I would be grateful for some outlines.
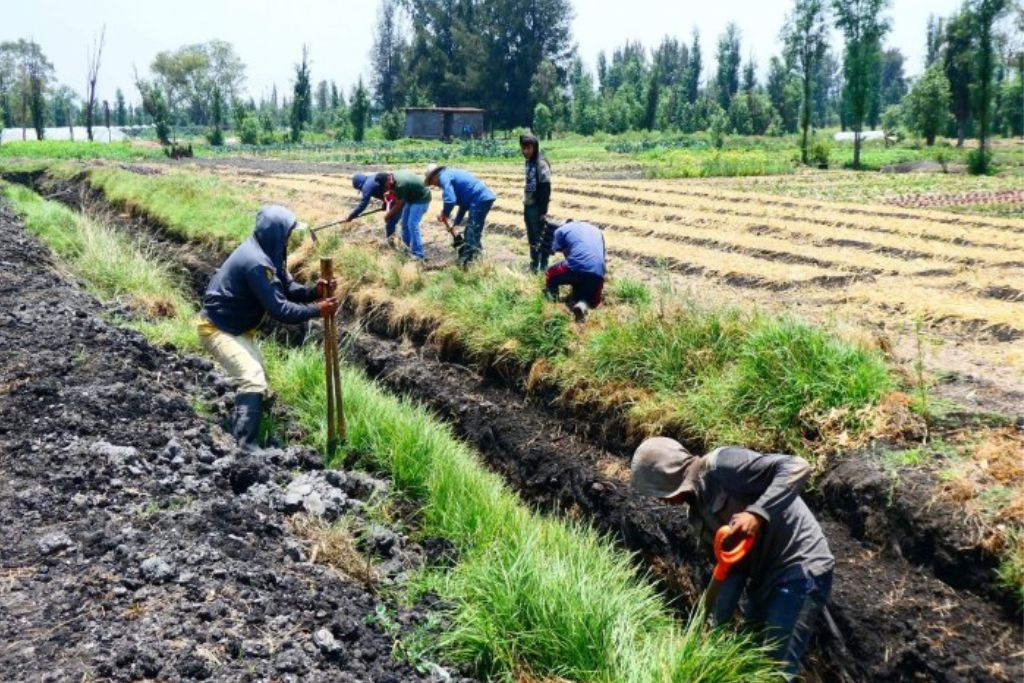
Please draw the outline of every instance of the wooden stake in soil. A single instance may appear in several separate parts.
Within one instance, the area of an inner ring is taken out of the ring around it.
[[[327,453],[329,457],[334,455],[338,442],[345,439],[345,427],[337,334],[337,325],[336,314],[330,314],[324,320],[325,373],[327,396]],[[320,261],[320,277],[329,283],[333,283],[333,258],[323,256]]]

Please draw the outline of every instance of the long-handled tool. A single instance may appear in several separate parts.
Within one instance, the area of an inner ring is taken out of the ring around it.
[[[335,221],[310,228],[307,229],[312,239],[315,243],[318,242],[317,233],[322,230],[342,224],[348,221],[345,219],[340,219]],[[382,206],[360,214],[360,217],[366,216],[385,211],[387,207]]]
[[[746,536],[730,549],[725,548],[725,541],[734,531],[730,525],[723,525],[716,531],[714,542],[714,551],[716,562],[711,581],[704,595],[703,603],[705,614],[709,614],[713,608],[722,584],[726,579],[731,568],[745,557],[755,542],[755,537],[751,535]]]
[[[343,395],[340,369],[336,314],[332,313],[324,318],[324,339],[326,386],[327,390],[327,453],[329,458],[334,455],[338,442],[345,439],[345,424],[343,404]],[[330,284],[333,280],[333,258],[323,256],[320,260],[320,277]]]
[[[457,250],[461,248],[465,241],[463,234],[455,232],[454,228],[447,218],[443,218],[442,221],[450,235],[451,235],[453,239],[452,244],[453,248]]]

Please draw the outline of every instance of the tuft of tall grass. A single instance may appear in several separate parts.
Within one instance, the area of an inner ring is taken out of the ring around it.
[[[124,301],[130,308],[146,316],[131,320],[131,325],[140,329],[158,342],[169,342],[183,349],[194,350],[198,344],[194,329],[194,309],[183,293],[181,279],[168,264],[108,226],[78,214],[58,203],[45,200],[25,187],[7,184],[3,186],[4,194],[12,203],[30,232],[34,233],[55,252],[77,277],[86,282],[88,288],[101,298]]]
[[[237,191],[214,176],[195,173],[168,173],[149,175],[138,174],[116,168],[94,168],[89,171],[90,181],[93,186],[101,189],[109,200],[140,210],[162,223],[172,232],[185,239],[214,245],[228,251],[252,233],[258,206],[253,202],[243,199]]]
[[[553,359],[562,356],[567,350],[572,334],[569,318],[556,307],[547,302],[535,280],[489,264],[482,264],[464,271],[454,270],[433,278],[423,288],[421,296],[429,304],[443,312],[441,332],[454,332],[472,355],[496,362],[508,359],[527,365],[540,358]]]
[[[764,448],[787,447],[801,451],[803,437],[815,429],[815,420],[837,407],[854,410],[873,403],[892,387],[888,370],[879,355],[797,320],[771,317],[732,309],[706,309],[690,304],[661,315],[647,309],[631,319],[602,327],[585,336],[573,355],[558,368],[566,382],[583,375],[596,385],[633,386],[650,392],[650,398],[632,409],[647,424],[672,424],[708,443],[737,441]]]

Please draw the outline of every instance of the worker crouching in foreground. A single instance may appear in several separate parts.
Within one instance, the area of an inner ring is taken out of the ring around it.
[[[265,393],[268,387],[263,359],[254,337],[254,331],[267,315],[283,323],[296,324],[336,312],[338,300],[328,295],[334,284],[321,280],[311,287],[297,283],[286,269],[287,240],[297,224],[294,214],[282,205],[265,205],[258,211],[254,233],[235,249],[212,278],[204,295],[198,330],[201,343],[238,385],[231,432],[244,448],[256,444]]]
[[[443,208],[438,220],[443,223],[448,223],[453,209],[458,205],[458,211],[452,225],[459,226],[468,212],[469,219],[463,234],[463,241],[459,248],[458,257],[460,265],[464,267],[477,258],[482,250],[482,233],[487,216],[494,203],[496,196],[485,184],[470,172],[430,164],[425,174],[427,185],[440,188],[442,192]]]
[[[770,646],[771,656],[784,663],[787,680],[794,680],[799,672],[801,659],[818,619],[830,595],[835,562],[820,525],[799,495],[811,469],[801,457],[776,454],[762,454],[736,446],[721,447],[702,457],[691,455],[680,443],[660,436],[644,441],[635,452],[631,467],[632,485],[642,493],[660,498],[670,505],[688,504],[689,518],[705,540],[710,540],[720,526],[729,525],[738,537],[755,536],[749,555],[732,569],[711,608],[713,622],[719,626],[732,620],[744,587],[748,597],[746,620],[761,630]]]
[[[566,258],[546,269],[546,293],[551,300],[558,301],[559,286],[571,285],[571,296],[567,302],[577,322],[583,322],[590,310],[600,306],[606,272],[604,237],[597,227],[583,221],[570,221],[560,226],[546,221],[546,228],[539,245],[547,254],[562,252]]]

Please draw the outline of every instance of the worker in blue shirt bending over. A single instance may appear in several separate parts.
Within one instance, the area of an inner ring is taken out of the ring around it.
[[[583,322],[590,310],[600,305],[606,272],[605,261],[605,248],[603,234],[596,226],[582,221],[570,221],[560,226],[546,220],[540,247],[548,254],[563,252],[565,259],[546,269],[546,292],[549,299],[557,302],[559,286],[566,285],[571,286],[571,295],[567,303],[577,322]]]
[[[231,431],[243,448],[256,445],[264,397],[268,389],[265,366],[254,336],[255,330],[267,316],[286,324],[296,324],[334,313],[338,307],[338,299],[329,296],[334,284],[321,279],[311,287],[297,283],[286,269],[287,244],[291,234],[298,224],[294,214],[282,205],[265,205],[258,212],[253,234],[236,248],[213,276],[204,295],[198,326],[199,339],[204,348],[212,355],[236,384],[237,390]]]
[[[437,220],[447,223],[453,209],[458,206],[458,212],[453,222],[454,226],[460,226],[467,213],[469,217],[463,236],[464,240],[459,247],[458,257],[460,265],[464,267],[477,258],[482,250],[481,238],[486,218],[493,205],[496,198],[493,192],[480,180],[468,171],[452,169],[434,164],[429,164],[426,171],[426,184],[442,189],[443,209]]]
[[[375,174],[369,174],[357,173],[353,175],[352,182],[353,188],[359,191],[361,195],[359,203],[354,207],[346,218],[346,222],[351,222],[360,216],[368,207],[373,198],[380,200],[387,209],[394,200],[394,195],[385,190],[388,173],[382,172]],[[385,239],[390,246],[396,247],[395,231],[401,215],[396,215],[385,222]]]

